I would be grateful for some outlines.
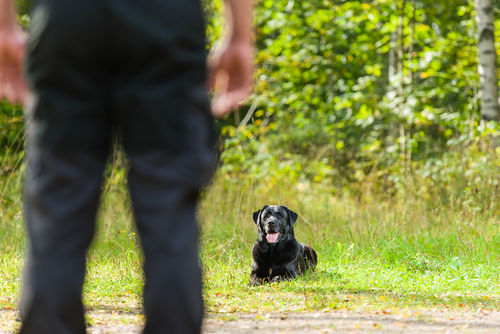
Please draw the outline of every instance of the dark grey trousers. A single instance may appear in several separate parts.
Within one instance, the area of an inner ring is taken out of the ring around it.
[[[83,152],[65,153],[53,153],[31,144],[28,150],[28,168],[25,191],[25,207],[26,223],[30,240],[29,253],[24,276],[23,292],[20,308],[23,325],[20,333],[56,334],[85,333],[85,326],[81,296],[85,270],[85,255],[92,238],[105,160],[105,156]],[[144,294],[144,305],[147,323],[144,333],[199,333],[203,314],[201,276],[198,252],[198,233],[195,218],[195,208],[200,187],[209,180],[213,163],[211,151],[194,148],[180,152],[156,151],[129,154],[130,168],[128,179],[135,217],[145,254],[144,268],[146,279]],[[196,125],[200,133],[207,133]]]
[[[28,111],[28,166],[25,190],[25,218],[30,241],[20,308],[23,334],[85,334],[84,312],[81,297],[85,271],[85,256],[93,235],[105,162],[112,127],[121,130],[130,165],[128,180],[135,218],[145,255],[144,269],[146,278],[144,294],[146,321],[145,333],[200,333],[203,310],[195,209],[200,188],[210,180],[214,163],[214,138],[207,97],[204,91],[205,68],[204,39],[201,11],[197,0],[85,0],[37,0],[33,11],[27,62],[28,81],[33,90],[33,104]]]

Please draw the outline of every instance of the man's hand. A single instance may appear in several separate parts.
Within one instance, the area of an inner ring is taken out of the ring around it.
[[[225,0],[226,10],[225,14],[229,24],[229,29],[227,37],[227,41],[223,46],[213,57],[209,59],[208,68],[208,79],[207,83],[208,89],[216,88],[215,97],[212,103],[212,115],[218,119],[230,112],[250,94],[250,90],[253,77],[253,58],[254,48],[252,38],[252,12],[254,0]]]
[[[26,87],[23,78],[22,65],[24,58],[26,37],[25,37],[23,32],[18,28],[11,30],[4,29],[0,30],[0,98],[5,98],[11,103],[19,102],[23,103],[26,99],[27,93]]]
[[[218,119],[229,113],[250,94],[253,74],[253,46],[250,40],[246,41],[231,41],[222,48],[208,63],[208,89],[216,87],[215,97],[212,104],[212,115]]]
[[[26,37],[19,26],[15,17],[14,6],[12,0],[1,0],[0,3],[0,99],[5,98],[12,103],[20,102],[25,103],[27,92],[23,77],[22,64],[24,60]]]

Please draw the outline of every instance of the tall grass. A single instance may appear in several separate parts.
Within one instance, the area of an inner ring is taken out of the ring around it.
[[[285,204],[300,215],[295,227],[297,238],[319,249],[327,257],[335,252],[339,245],[354,245],[352,251],[360,255],[367,253],[373,258],[389,264],[407,263],[412,266],[411,256],[418,253],[435,263],[440,263],[455,257],[463,258],[463,263],[493,263],[499,261],[500,249],[500,240],[498,216],[498,202],[496,197],[484,199],[485,203],[474,196],[467,200],[468,192],[445,206],[440,198],[429,199],[420,197],[413,191],[411,185],[403,200],[399,197],[392,198],[384,197],[364,199],[348,197],[339,198],[333,195],[331,189],[324,185],[280,182],[261,183],[254,180],[229,180],[219,177],[205,195],[200,208],[200,217],[203,223],[203,236],[204,256],[224,258],[228,252],[246,254],[255,240],[256,228],[251,217],[252,212],[267,204]],[[484,211],[481,207],[489,205],[489,209]]]
[[[377,182],[376,176],[368,175],[360,182],[354,183],[339,196],[332,184],[291,180],[270,171],[267,177],[256,179],[251,176],[218,174],[211,185],[203,191],[198,214],[202,233],[200,241],[205,287],[204,295],[207,312],[249,312],[321,310],[340,308],[471,307],[499,308],[500,279],[499,272],[500,247],[499,212],[496,177],[498,162],[494,156],[481,155],[476,151],[470,151],[464,156],[448,156],[430,166],[423,165],[403,177],[400,189],[395,194],[384,193],[382,182]],[[133,221],[125,179],[126,165],[121,156],[114,156],[107,171],[96,235],[88,256],[88,274],[85,289],[85,300],[88,307],[98,309],[139,310],[143,280],[141,269],[141,251]],[[294,229],[298,240],[314,247],[319,254],[319,265],[316,271],[291,282],[254,288],[247,287],[251,261],[251,248],[256,238],[256,228],[251,214],[266,204],[284,204],[300,215]],[[20,278],[26,239],[22,222],[21,191],[23,169],[17,169],[10,177],[11,184],[5,188],[10,200],[1,204],[0,237],[0,274],[4,282],[0,290],[0,307],[15,307],[20,291]]]

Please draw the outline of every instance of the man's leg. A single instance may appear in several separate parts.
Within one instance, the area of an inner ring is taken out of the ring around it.
[[[81,294],[85,270],[85,254],[93,234],[101,182],[109,140],[111,122],[106,101],[109,72],[103,58],[107,53],[106,17],[101,0],[80,1],[76,0],[39,0],[34,3],[31,19],[26,66],[29,85],[33,88],[31,105],[27,113],[29,142],[28,151],[28,168],[25,190],[25,218],[30,241],[29,252],[26,265],[20,310],[23,323],[21,333],[54,334],[85,333],[85,327]]]
[[[94,222],[98,206],[101,181],[105,162],[105,155],[76,152],[56,153],[43,149],[32,143],[28,147],[28,167],[25,191],[25,218],[30,241],[29,252],[24,275],[23,291],[20,307],[22,322],[21,334],[69,334],[86,333],[81,297],[85,271],[85,255],[94,231]]]
[[[205,39],[202,10],[199,1],[154,0],[148,1],[125,0],[107,2],[111,16],[107,24],[112,27],[113,60],[116,67],[110,96],[115,117],[123,133],[124,146],[130,160],[129,185],[134,212],[145,255],[144,267],[146,279],[144,294],[144,307],[146,315],[146,326],[143,332],[149,334],[163,333],[200,334],[203,311],[201,279],[198,251],[198,234],[195,216],[199,190],[211,177],[214,160],[213,125],[209,111],[209,103],[205,89]]]
[[[202,290],[202,282],[198,249],[198,227],[196,221],[196,207],[200,190],[212,177],[215,159],[212,124],[207,111],[187,102],[181,112],[185,127],[186,142],[183,149],[150,149],[139,152],[131,150],[127,151],[130,163],[130,169],[128,177],[129,185],[135,217],[145,254],[144,268],[146,279],[144,294],[144,305],[146,316],[145,334],[169,333],[182,334],[200,334],[203,313]],[[199,91],[204,95],[202,86]]]
[[[177,175],[184,173],[174,161],[178,159],[165,152],[158,151],[141,154],[129,154],[131,169],[129,173],[129,184],[135,215],[145,254],[144,268],[146,279],[144,294],[144,305],[147,323],[144,332],[148,334],[161,333],[195,334],[200,333],[203,314],[202,287],[201,271],[199,263],[198,244],[198,229],[195,216],[198,197],[201,185],[182,181]]]

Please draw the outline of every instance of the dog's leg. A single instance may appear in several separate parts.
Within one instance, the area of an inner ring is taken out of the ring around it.
[[[317,265],[318,261],[317,258],[317,254],[315,250],[311,247],[307,245],[303,244],[302,245],[304,248],[305,257],[307,258],[308,266],[312,268],[313,270]]]

